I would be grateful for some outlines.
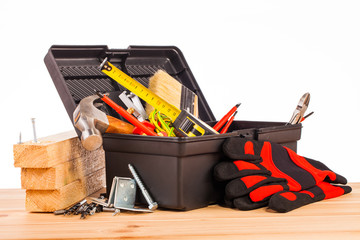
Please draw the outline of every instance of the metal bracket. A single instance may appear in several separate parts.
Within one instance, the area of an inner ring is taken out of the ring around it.
[[[122,177],[114,177],[107,205],[107,207],[112,207],[118,210],[115,212],[117,213],[121,210],[119,209],[125,210],[143,212],[152,212],[151,210],[147,209],[137,208],[135,207],[136,187],[136,183],[134,179]]]

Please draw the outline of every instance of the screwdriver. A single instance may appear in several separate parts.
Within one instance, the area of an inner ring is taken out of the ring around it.
[[[221,120],[217,122],[213,128],[215,131],[219,131],[219,130],[227,121],[231,116],[237,109],[241,104],[240,102],[239,104],[237,104],[224,116]]]
[[[228,130],[228,129],[232,123],[237,113],[237,110],[228,121],[221,131],[220,134],[226,133]]]
[[[102,94],[98,91],[96,91],[96,93],[101,99],[103,101],[107,104],[123,117],[135,126],[139,128],[147,135],[154,136],[159,136],[154,132],[152,131],[136,118],[132,115],[130,114],[123,108],[117,104],[108,97],[106,95]]]

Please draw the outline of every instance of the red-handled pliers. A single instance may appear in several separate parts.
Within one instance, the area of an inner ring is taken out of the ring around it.
[[[309,104],[310,98],[310,93],[305,93],[301,98],[290,120],[287,124],[296,124],[300,123],[303,119],[305,112],[307,109]]]

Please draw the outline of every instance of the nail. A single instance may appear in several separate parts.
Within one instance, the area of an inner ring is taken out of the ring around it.
[[[22,136],[20,131],[19,136],[19,140],[18,144],[22,144]]]
[[[35,143],[39,142],[37,140],[36,134],[35,123],[35,118],[31,118],[33,128],[33,132],[34,138],[33,142]]]

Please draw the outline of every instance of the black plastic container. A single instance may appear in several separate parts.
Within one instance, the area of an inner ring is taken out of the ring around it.
[[[106,163],[106,180],[108,194],[114,176],[131,177],[127,164],[131,163],[135,168],[154,199],[163,208],[183,210],[190,210],[206,206],[217,201],[221,194],[220,189],[213,180],[212,173],[213,166],[223,158],[222,145],[225,140],[230,137],[245,137],[250,139],[267,140],[279,143],[296,151],[297,143],[301,136],[301,124],[285,126],[285,123],[275,122],[241,121],[234,121],[227,134],[196,137],[174,138],[116,134],[103,134]],[[52,46],[45,58],[45,63],[71,120],[74,109],[81,99],[94,94],[94,90],[110,92],[110,97],[120,105],[124,106],[118,99],[117,95],[125,89],[114,81],[110,79],[98,69],[100,63],[105,57],[116,66],[144,85],[148,86],[148,78],[158,70],[163,69],[188,88],[195,92],[199,99],[199,118],[213,126],[216,120],[180,50],[172,46],[163,47],[159,46],[131,46],[127,49],[110,49],[106,46]],[[122,118],[110,109],[102,109],[114,117]],[[140,196],[139,201],[144,202]]]

